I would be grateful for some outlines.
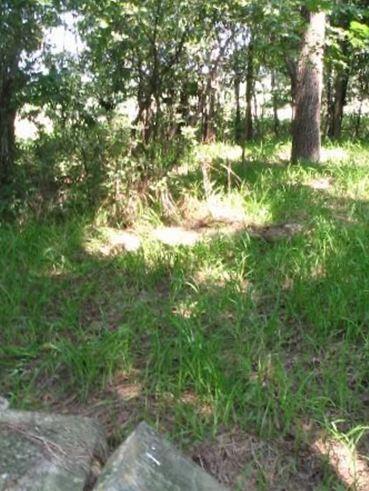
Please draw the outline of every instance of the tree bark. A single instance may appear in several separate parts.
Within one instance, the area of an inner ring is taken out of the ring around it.
[[[185,126],[189,125],[190,121],[190,106],[189,99],[190,97],[188,91],[188,86],[185,84],[182,88],[180,94],[179,106],[178,111],[181,116],[181,121],[178,123],[177,128],[177,133],[180,134],[181,132],[182,127]]]
[[[13,165],[15,152],[15,127],[16,109],[14,108],[12,103],[13,97],[11,86],[11,81],[4,79],[0,85],[0,184],[3,185],[9,181]]]
[[[245,130],[245,140],[248,141],[252,140],[254,135],[253,122],[252,107],[254,87],[254,62],[253,43],[251,39],[248,49],[247,71],[246,76],[246,107]]]
[[[0,185],[6,184],[9,181],[14,159],[15,147],[15,112],[9,111],[8,113],[2,106],[0,109]]]
[[[339,43],[341,63],[336,65],[334,80],[332,84],[331,104],[328,107],[329,111],[328,120],[328,135],[332,140],[336,140],[341,137],[344,108],[346,104],[346,97],[350,74],[350,55],[352,51],[347,37],[341,37],[338,42]],[[339,8],[338,18],[333,19],[334,25],[339,28],[348,31],[350,26],[350,20],[351,14],[343,8],[345,3],[344,0],[337,0],[337,4]]]
[[[337,71],[334,87],[334,97],[330,109],[328,135],[332,140],[336,140],[341,137],[342,125],[344,111],[344,107],[346,103],[346,98],[347,90],[349,79],[349,74],[347,69]]]
[[[217,74],[214,70],[209,75],[204,95],[205,101],[203,108],[203,132],[202,139],[203,143],[210,143],[214,142],[216,138],[215,123],[215,114],[216,92],[215,82]]]
[[[307,21],[307,26],[304,35],[299,59],[296,98],[296,106],[295,115],[293,123],[293,135],[291,159],[292,164],[301,161],[320,162],[321,138],[320,130],[322,86],[323,78],[323,56],[324,48],[326,16],[324,12],[310,12],[304,8],[304,15]]]
[[[360,138],[361,127],[362,117],[362,112],[364,99],[362,95],[360,97],[359,108],[356,116],[355,127],[355,138]]]
[[[330,123],[330,118],[332,113],[333,101],[333,93],[332,80],[333,74],[332,63],[329,62],[327,66],[325,77],[325,90],[326,102],[325,100],[326,105],[324,115],[324,122],[322,125],[322,134],[327,138],[328,134]]]
[[[240,88],[241,82],[239,74],[236,73],[234,78],[234,82],[235,100],[236,104],[235,125],[235,140],[237,144],[241,144],[242,142],[242,138],[241,115],[240,92]]]
[[[272,94],[273,116],[273,124],[275,136],[278,138],[279,134],[280,123],[278,115],[277,91],[276,76],[275,72],[273,69],[271,76],[271,90]]]
[[[11,176],[15,155],[15,122],[17,110],[17,102],[15,96],[17,88],[19,90],[22,81],[19,77],[18,70],[18,66],[20,58],[20,50],[16,45],[13,50],[9,50],[9,55],[0,60],[0,186],[9,182]]]

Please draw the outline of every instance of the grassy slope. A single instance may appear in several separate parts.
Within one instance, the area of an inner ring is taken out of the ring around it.
[[[291,167],[276,164],[275,148],[253,149],[254,160],[243,166],[235,163],[232,170],[242,179],[242,187],[232,190],[232,197],[242,203],[249,221],[264,225],[294,222],[304,226],[300,234],[275,241],[244,231],[207,238],[192,247],[166,247],[147,237],[137,253],[122,253],[107,257],[85,245],[93,239],[98,243],[102,231],[78,218],[62,225],[28,223],[21,231],[4,225],[0,230],[0,367],[0,393],[10,397],[14,406],[26,408],[55,407],[69,411],[94,408],[109,427],[113,444],[142,416],[160,424],[184,445],[236,428],[269,439],[292,439],[296,448],[306,443],[302,421],[329,430],[337,419],[341,433],[368,422],[369,322],[369,149],[347,145],[344,160],[335,159],[318,167]],[[215,159],[213,174],[219,194],[227,194],[226,172],[220,159]],[[328,189],[314,189],[308,185],[323,178],[330,181]],[[191,179],[184,178],[182,186],[195,187],[196,171]],[[323,479],[330,490],[334,479],[327,474]]]

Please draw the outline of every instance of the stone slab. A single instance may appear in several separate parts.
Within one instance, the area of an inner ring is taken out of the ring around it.
[[[0,413],[0,491],[83,491],[92,477],[91,470],[97,461],[105,459],[106,451],[106,440],[101,426],[92,419],[76,416],[67,416],[2,409]]]
[[[217,482],[192,461],[184,457],[168,442],[145,423],[141,423],[136,429],[109,459],[94,489],[96,491],[226,491],[226,489]]]

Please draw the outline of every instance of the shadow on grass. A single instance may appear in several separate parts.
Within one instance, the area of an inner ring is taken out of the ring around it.
[[[345,198],[301,184],[302,170],[257,165],[246,169],[243,178],[260,201],[267,203],[272,219],[270,226],[287,221],[299,221],[303,227],[301,233],[272,240],[250,234],[247,229],[232,235],[209,238],[191,248],[181,247],[172,248],[148,241],[137,253],[120,253],[110,257],[86,251],[86,239],[98,233],[88,224],[77,220],[62,224],[29,224],[22,229],[4,228],[0,240],[2,251],[0,286],[2,294],[0,364],[1,393],[9,397],[17,407],[47,408],[98,415],[108,428],[114,446],[132,424],[144,417],[171,432],[185,446],[234,429],[278,442],[288,448],[288,454],[308,452],[311,436],[302,421],[315,422],[312,427],[323,428],[340,418],[341,432],[366,423],[368,407],[368,331],[369,254],[368,229],[369,203],[363,200]],[[333,487],[334,477],[323,467],[311,478]],[[305,172],[308,178],[325,173],[324,167]],[[304,466],[302,457],[295,465]]]

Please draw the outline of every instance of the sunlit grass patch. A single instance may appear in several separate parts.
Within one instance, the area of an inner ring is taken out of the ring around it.
[[[223,143],[213,143],[215,144],[199,145],[196,151],[196,159],[200,161],[207,159],[213,160],[218,159],[225,161],[231,161],[231,162],[240,160],[242,153],[242,148],[239,146]]]
[[[322,458],[326,459],[347,488],[361,491],[365,491],[369,486],[369,469],[368,458],[360,454],[357,447],[360,439],[366,434],[369,428],[364,426],[355,427],[346,433],[339,430],[337,422],[332,422],[326,433],[317,438],[312,444],[312,449]]]

